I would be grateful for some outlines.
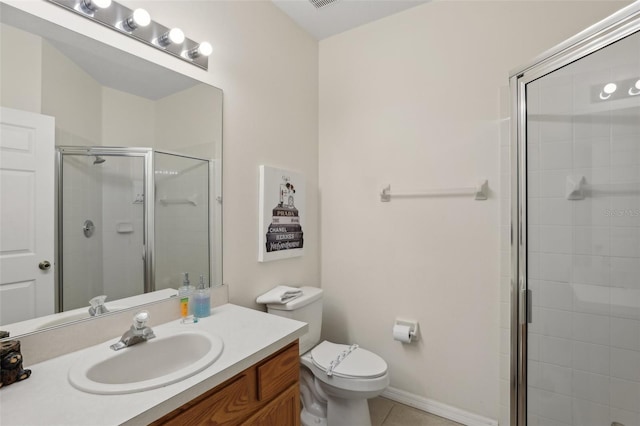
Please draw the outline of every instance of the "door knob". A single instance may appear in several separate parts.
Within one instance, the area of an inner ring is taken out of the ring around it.
[[[51,264],[50,262],[45,260],[39,263],[39,269],[43,270],[44,271],[49,270],[51,266]]]

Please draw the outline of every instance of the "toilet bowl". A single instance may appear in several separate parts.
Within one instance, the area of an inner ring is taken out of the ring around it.
[[[303,426],[371,426],[371,423],[367,400],[380,395],[390,382],[386,362],[380,357],[372,352],[354,345],[337,344],[327,341],[320,342],[320,336],[322,313],[322,290],[314,287],[301,287],[302,295],[296,299],[280,304],[267,304],[269,313],[309,323],[309,332],[300,338],[300,388],[302,405],[301,422]]]
[[[379,396],[389,383],[389,378],[386,362],[377,355],[359,347],[349,353],[336,367],[331,370],[331,362],[336,360],[353,346],[337,344],[324,341],[311,350],[301,356],[301,377],[306,369],[313,377],[312,385],[309,380],[301,382],[301,388],[313,386],[308,392],[307,400],[302,399],[303,413],[301,417],[303,426],[308,426],[322,424],[324,418],[315,414],[316,410],[307,407],[326,406],[326,425],[331,426],[370,426],[371,422],[367,400]],[[313,413],[315,417],[308,416]]]

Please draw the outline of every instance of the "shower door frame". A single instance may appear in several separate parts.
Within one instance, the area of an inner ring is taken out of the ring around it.
[[[144,181],[145,201],[143,205],[143,218],[144,222],[143,243],[144,267],[144,293],[154,291],[155,268],[154,247],[154,209],[148,200],[155,200],[154,174],[154,163],[153,148],[129,147],[96,147],[56,146],[56,179],[57,195],[56,199],[57,225],[57,248],[56,261],[58,266],[57,301],[56,311],[61,312],[63,304],[63,278],[64,268],[62,263],[63,243],[62,233],[63,229],[63,164],[62,160],[64,155],[97,156],[142,157],[144,161],[143,177]]]
[[[527,426],[527,329],[530,318],[532,300],[528,293],[527,278],[527,194],[526,166],[527,122],[526,89],[527,84],[624,38],[640,30],[640,2],[635,2],[541,55],[525,66],[521,67],[510,74],[511,109],[510,147],[511,165],[511,227],[510,338],[510,425],[515,426]]]

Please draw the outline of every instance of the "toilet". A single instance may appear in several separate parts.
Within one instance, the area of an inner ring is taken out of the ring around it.
[[[311,287],[301,287],[303,295],[283,304],[267,304],[268,313],[308,323],[308,332],[300,338],[300,388],[302,405],[301,422],[303,426],[371,426],[367,399],[378,397],[390,382],[386,362],[379,356],[356,345],[338,344],[326,341],[320,341],[322,314],[322,289]]]

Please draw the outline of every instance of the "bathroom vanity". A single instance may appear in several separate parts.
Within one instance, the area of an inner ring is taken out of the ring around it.
[[[186,331],[209,333],[222,339],[224,347],[219,357],[207,368],[178,382],[146,391],[123,394],[97,394],[81,391],[72,386],[68,379],[70,368],[92,356],[97,347],[87,348],[31,365],[25,358],[25,367],[33,370],[30,378],[2,389],[0,395],[1,404],[0,423],[4,426],[62,424],[66,425],[165,424],[197,424],[206,423],[299,425],[298,354],[298,338],[307,332],[307,324],[229,304],[212,309],[212,315],[195,324],[183,324],[178,320],[155,326],[151,317],[150,324],[159,338]],[[182,348],[176,347],[169,356],[179,358]],[[120,335],[100,344],[106,347],[118,340]],[[136,345],[123,350],[134,352],[141,348]],[[153,358],[143,362],[153,363]]]

